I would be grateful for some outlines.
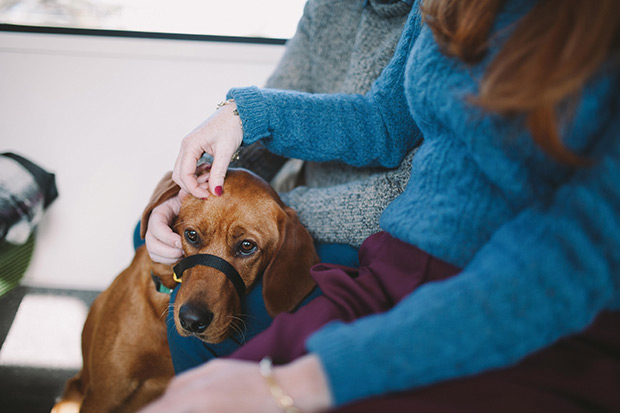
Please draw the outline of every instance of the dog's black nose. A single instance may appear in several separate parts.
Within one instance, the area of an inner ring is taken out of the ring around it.
[[[179,320],[182,328],[192,333],[201,333],[205,331],[213,319],[213,313],[205,309],[187,304],[184,304],[179,311]]]

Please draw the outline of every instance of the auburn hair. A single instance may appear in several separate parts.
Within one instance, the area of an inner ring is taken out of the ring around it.
[[[620,46],[620,0],[539,0],[533,8],[518,21],[509,37],[487,68],[479,86],[479,94],[472,99],[484,109],[504,115],[523,114],[534,141],[546,152],[557,160],[573,165],[584,164],[583,159],[564,146],[558,131],[558,120],[567,113],[561,113],[560,106],[572,99],[578,98],[578,94],[586,82],[609,57],[617,57]],[[496,16],[506,0],[423,0],[422,11],[423,19],[430,27],[436,40],[445,54],[456,57],[469,64],[477,63],[485,56],[490,40],[489,35]]]

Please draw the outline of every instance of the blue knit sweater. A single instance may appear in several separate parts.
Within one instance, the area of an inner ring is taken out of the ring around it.
[[[463,269],[463,273],[447,281],[423,285],[388,313],[365,318],[350,324],[332,323],[310,337],[306,347],[321,359],[337,404],[388,392],[398,391],[514,364],[530,353],[550,345],[560,338],[583,330],[602,309],[620,309],[620,83],[617,75],[603,71],[586,85],[572,118],[560,128],[567,146],[594,161],[591,167],[572,168],[552,160],[533,143],[520,118],[508,119],[483,112],[469,103],[466,97],[476,93],[478,81],[503,40],[500,36],[485,59],[474,68],[441,54],[429,28],[421,25],[417,4],[406,26],[393,60],[367,95],[317,95],[252,88],[231,89],[228,96],[236,99],[244,129],[244,143],[261,139],[276,153],[317,161],[338,159],[354,165],[381,165],[393,168],[423,136],[424,141],[414,160],[408,189],[385,210],[380,223],[387,232]],[[523,15],[522,1],[509,1],[497,19],[494,30],[500,30]]]

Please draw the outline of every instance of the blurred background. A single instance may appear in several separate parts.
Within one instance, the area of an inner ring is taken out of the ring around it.
[[[224,1],[204,0],[19,0],[0,0],[0,19],[2,23],[38,26],[138,31],[169,33],[175,33],[274,38],[289,38],[294,33],[298,20],[302,13],[305,0],[230,0]]]
[[[34,231],[34,249],[18,286],[0,296],[0,411],[28,412],[49,411],[65,382],[81,366],[80,332],[90,303],[130,262],[133,256],[132,233],[158,179],[173,166],[181,139],[211,113],[230,87],[263,84],[281,57],[286,39],[292,36],[303,10],[304,0],[238,0],[222,1],[198,0],[0,0],[0,153],[11,152],[23,156],[55,176],[59,197],[46,209]]]

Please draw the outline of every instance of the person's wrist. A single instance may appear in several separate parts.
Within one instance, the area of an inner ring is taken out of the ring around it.
[[[293,399],[296,406],[304,413],[313,412],[318,412],[326,410],[333,405],[330,389],[327,382],[327,378],[324,372],[319,359],[316,355],[311,354],[300,358],[289,364],[274,368],[274,375],[278,378],[278,383],[285,388],[288,394]]]
[[[217,109],[218,111],[222,110],[232,115],[233,128],[236,129],[237,147],[240,147],[243,143],[243,123],[240,117],[237,105],[234,99],[227,99],[217,104]],[[231,160],[232,161],[238,160],[238,150],[233,156]]]
[[[259,364],[259,371],[267,384],[272,397],[277,406],[285,413],[300,413],[299,409],[292,398],[280,384],[278,380],[276,379],[271,359],[268,357],[264,357]]]

